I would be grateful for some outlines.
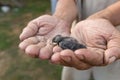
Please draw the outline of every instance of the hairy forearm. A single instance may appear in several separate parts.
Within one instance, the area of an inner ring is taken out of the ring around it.
[[[54,14],[53,15],[66,21],[70,23],[72,23],[75,18],[76,18],[77,14],[77,10],[76,5],[74,0],[58,0],[57,6]]]
[[[109,20],[112,24],[116,26],[119,25],[120,25],[120,1],[117,2],[113,4],[114,5],[109,6],[105,9],[94,14],[87,19],[92,18],[103,18]]]

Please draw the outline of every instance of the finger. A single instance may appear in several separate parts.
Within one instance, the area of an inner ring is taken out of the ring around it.
[[[44,60],[49,59],[50,59],[50,58],[53,53],[52,49],[53,51],[53,45],[49,44],[48,43],[45,47],[41,48],[39,54],[39,58]]]
[[[105,60],[106,64],[109,64],[113,62],[118,59],[120,59],[120,33],[117,31],[113,33],[108,42],[108,45],[106,46],[108,46],[106,51],[105,52]]]
[[[59,52],[62,51],[62,48],[58,47],[60,46],[55,46],[53,49],[53,53]]]
[[[75,51],[76,56],[79,60],[83,60],[82,61],[94,66],[98,66],[103,65],[104,61],[103,63],[103,53],[102,49],[101,51],[98,49],[92,49],[92,51],[87,49],[80,49]],[[93,53],[93,51],[94,51],[94,52]]]
[[[105,52],[105,60],[106,64],[109,64],[113,62],[119,58],[120,54],[120,49],[117,47],[112,47],[114,48],[107,49]]]
[[[61,63],[60,60],[60,54],[61,53],[57,52],[51,56],[50,62],[54,64],[60,64]]]
[[[60,54],[61,59],[70,66],[72,66],[80,70],[82,70],[87,69],[91,67],[92,66],[88,64],[81,61],[82,60],[77,59],[77,58],[74,54],[74,52],[70,50],[63,50]]]
[[[36,34],[38,30],[38,26],[35,24],[31,22],[31,23],[28,24],[27,27],[25,27],[20,35],[20,38],[19,36],[20,40],[23,40]]]
[[[19,44],[19,48],[23,50],[25,50],[27,46],[32,45],[30,44],[35,44],[39,42],[37,38],[35,37],[31,37],[27,39],[26,39]]]
[[[67,64],[64,60],[63,61],[60,55],[60,52],[55,52],[57,53],[53,54],[50,61],[51,63],[59,65],[72,67],[72,64],[71,66],[68,62]],[[72,59],[69,57],[65,57],[65,60],[70,61]]]
[[[44,42],[41,42],[37,44],[30,45],[25,49],[25,53],[32,57],[39,57],[39,53],[40,49],[46,45]]]

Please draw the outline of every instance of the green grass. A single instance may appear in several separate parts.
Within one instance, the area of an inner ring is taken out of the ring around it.
[[[50,64],[48,61],[43,61],[38,59],[34,59],[27,56],[23,52],[19,50],[18,45],[20,41],[19,40],[19,35],[24,27],[26,26],[29,21],[35,18],[40,16],[41,15],[50,13],[50,1],[48,0],[23,0],[25,5],[21,8],[18,8],[18,11],[15,11],[14,9],[10,12],[6,14],[0,13],[0,52],[1,50],[0,55],[0,80],[60,80],[61,72],[62,67],[60,66]],[[11,0],[3,0],[3,2],[8,2]]]

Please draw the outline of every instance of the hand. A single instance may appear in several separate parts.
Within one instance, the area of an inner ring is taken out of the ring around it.
[[[27,27],[24,28],[23,31],[20,36],[20,40],[22,41],[19,45],[20,49],[24,50],[26,54],[30,55],[32,57],[39,57],[41,59],[49,59],[51,56],[53,52],[52,53],[53,45],[50,44],[51,41],[54,36],[59,34],[67,36],[68,34],[69,36],[70,28],[70,24],[61,19],[58,18],[54,16],[46,15],[42,15],[44,16],[41,16],[35,19],[28,23]]]
[[[75,52],[76,56],[80,59],[80,57],[83,57],[83,61],[88,63],[94,66],[101,66],[109,64],[120,58],[120,33],[108,20],[102,19],[95,19],[91,20],[86,20],[81,22],[77,25],[75,30],[74,31],[72,35],[87,46],[87,50],[78,50]]]
[[[120,33],[108,20],[102,19],[91,19],[89,20],[85,20],[78,23],[72,31],[71,36],[75,38],[81,43],[85,45],[86,45],[87,49],[80,49],[73,52],[74,51],[68,50],[61,50],[59,47],[55,48],[54,49],[55,54],[52,57],[52,62],[56,64],[60,64],[62,65],[74,67],[81,70],[82,69],[87,69],[93,66],[103,66],[111,63],[120,58]]]

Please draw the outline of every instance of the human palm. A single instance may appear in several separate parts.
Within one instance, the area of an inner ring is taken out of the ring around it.
[[[69,24],[63,20],[61,19],[56,18],[55,16],[43,15],[44,16],[40,16],[40,17],[35,19],[28,23],[27,27],[24,28],[20,36],[20,40],[22,41],[19,45],[20,48],[25,51],[25,53],[33,57],[39,57],[41,59],[49,59],[51,56],[53,52],[52,51],[53,45],[51,45],[51,41],[54,36],[59,34],[61,35],[68,36],[70,31],[70,24]]]
[[[85,20],[77,24],[76,28],[73,31],[72,36],[76,38],[79,42],[85,44],[87,46],[87,50],[85,51],[86,50],[81,51],[80,48],[77,52],[76,50],[76,55],[79,59],[82,55],[83,59],[80,60],[84,60],[83,61],[90,64],[91,65],[97,66],[109,64],[115,61],[115,60],[120,58],[120,49],[119,51],[120,45],[120,32],[108,21],[104,19],[95,19],[93,20]]]

